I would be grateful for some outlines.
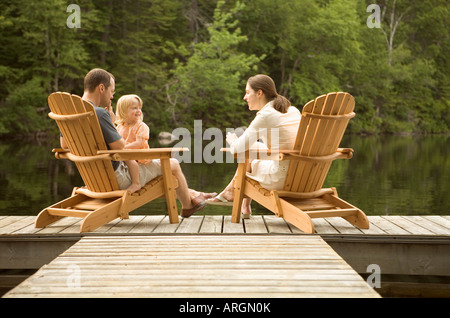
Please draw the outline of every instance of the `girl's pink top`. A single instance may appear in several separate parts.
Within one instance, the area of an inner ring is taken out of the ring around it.
[[[150,131],[148,126],[143,122],[139,122],[131,126],[123,124],[119,124],[117,127],[118,133],[122,136],[126,143],[126,145],[134,142],[139,139],[142,143],[136,147],[132,147],[135,149],[149,149],[148,143]],[[138,160],[139,163],[145,164],[152,161],[151,159],[145,160]]]

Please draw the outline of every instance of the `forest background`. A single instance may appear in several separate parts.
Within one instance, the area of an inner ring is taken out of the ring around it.
[[[319,95],[333,91],[346,91],[355,96],[357,117],[350,123],[349,132],[363,134],[394,133],[448,133],[450,125],[449,78],[449,6],[447,0],[316,0],[250,0],[246,1],[188,0],[1,0],[0,5],[0,137],[57,134],[56,126],[48,117],[47,97],[53,91],[66,91],[82,96],[84,75],[92,68],[101,67],[113,73],[116,79],[115,102],[122,94],[138,94],[144,101],[144,120],[150,127],[153,135],[180,127],[193,128],[195,119],[202,119],[203,128],[216,127],[223,129],[248,125],[252,116],[242,98],[247,77],[259,73],[269,74],[275,81],[279,91],[301,110],[305,103]],[[374,10],[367,10],[372,3],[379,6],[380,28],[374,27]],[[67,10],[70,4],[77,4],[80,9],[78,27],[74,27],[75,11]]]

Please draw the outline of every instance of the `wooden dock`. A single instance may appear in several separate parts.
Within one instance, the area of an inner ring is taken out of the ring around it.
[[[255,216],[238,224],[231,223],[229,215],[196,215],[186,219],[180,218],[180,223],[170,224],[167,215],[131,215],[130,219],[113,221],[90,233],[79,233],[80,219],[67,217],[43,229],[34,228],[35,216],[0,216],[0,269],[33,269],[38,271],[30,277],[24,277],[12,286],[17,286],[4,296],[11,297],[27,297],[42,296],[53,297],[90,295],[112,297],[307,297],[366,297],[379,296],[363,279],[369,265],[376,264],[380,267],[383,275],[404,275],[450,279],[450,216],[368,216],[371,225],[369,230],[362,230],[339,218],[314,219],[316,234],[306,235],[280,218],[270,215]],[[67,289],[68,269],[80,273],[82,294],[78,289]],[[436,284],[426,285],[436,297],[450,296],[450,283]],[[422,291],[416,286],[407,288],[413,297],[421,297]],[[222,293],[213,295],[208,286],[216,286]],[[115,285],[119,281],[118,289],[113,294],[105,289]],[[390,284],[383,281],[382,288],[390,288]],[[0,274],[0,290],[3,281]],[[104,277],[98,273],[106,273]]]
[[[187,219],[181,218],[179,223],[170,224],[167,216],[161,215],[131,215],[129,219],[122,220],[117,219],[89,233],[79,234],[79,228],[81,220],[78,218],[66,217],[42,229],[34,227],[35,216],[0,216],[0,236],[5,235],[36,235],[69,234],[82,236],[100,234],[104,235],[113,234],[238,234],[303,234],[303,232],[289,224],[281,218],[271,215],[255,216],[240,223],[231,223],[231,215],[219,215],[193,216]],[[388,236],[392,235],[421,236],[450,236],[450,216],[368,216],[371,225],[368,230],[360,229],[355,227],[341,218],[335,218],[313,219],[317,235],[375,235]]]
[[[301,236],[258,236],[244,235],[222,236],[184,236],[90,236],[84,237],[50,263],[4,296],[7,297],[109,297],[208,298],[346,297],[380,297],[336,252],[317,235]]]

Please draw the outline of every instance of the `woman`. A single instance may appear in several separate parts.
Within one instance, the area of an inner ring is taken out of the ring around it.
[[[245,152],[258,144],[258,148],[262,148],[258,140],[262,140],[265,148],[273,150],[286,149],[293,149],[299,126],[301,115],[299,110],[295,107],[291,106],[290,101],[277,93],[276,87],[274,82],[269,76],[260,74],[249,78],[247,82],[244,99],[248,104],[250,110],[258,111],[255,118],[250,124],[247,130],[239,138],[234,134],[228,134],[226,139],[233,154]],[[283,188],[287,172],[289,165],[289,161],[264,160],[256,159],[251,161],[247,167],[247,176],[259,182],[264,188],[269,189],[278,190]],[[216,205],[232,205],[233,195],[233,179],[221,193],[215,197],[205,201],[209,204]],[[249,218],[251,214],[251,199],[245,198],[241,208],[243,218]]]

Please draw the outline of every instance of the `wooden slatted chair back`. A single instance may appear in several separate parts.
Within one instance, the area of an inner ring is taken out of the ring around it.
[[[304,105],[302,112],[302,116],[294,148],[299,155],[309,157],[307,160],[291,160],[287,177],[284,187],[284,191],[299,192],[313,192],[321,189],[333,160],[309,160],[315,157],[320,157],[334,154],[337,150],[349,121],[355,115],[353,111],[355,104],[354,98],[350,94],[342,92],[337,92],[320,96]]]
[[[100,159],[95,159],[98,150],[108,150],[98,121],[94,106],[87,102],[82,100],[81,97],[67,93],[58,92],[50,95],[48,101],[51,112],[49,116],[55,119],[69,149],[70,153],[78,157],[75,162],[79,172],[88,189],[95,192],[105,192],[119,190],[119,188],[112,164],[110,160]]]

